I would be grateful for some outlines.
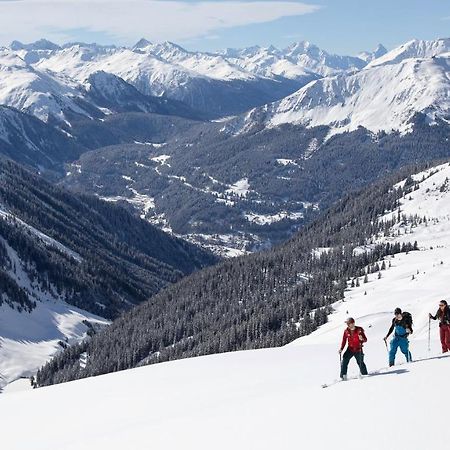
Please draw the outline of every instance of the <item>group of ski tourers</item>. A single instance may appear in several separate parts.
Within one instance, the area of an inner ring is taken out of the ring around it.
[[[369,374],[364,361],[363,344],[368,341],[363,328],[356,325],[354,319],[350,317],[346,321],[347,327],[344,332],[341,345],[339,352],[341,356],[341,369],[340,376],[342,380],[347,380],[347,371],[350,360],[355,357],[362,376]],[[387,340],[392,333],[395,333],[390,343],[389,356],[389,367],[395,365],[395,358],[398,348],[404,354],[407,362],[412,362],[412,357],[409,348],[409,335],[413,333],[412,326],[413,323],[412,316],[409,312],[402,312],[401,308],[396,308],[394,312],[395,316],[387,333],[383,340],[388,348]],[[450,352],[450,308],[445,300],[439,301],[439,309],[435,315],[429,314],[429,320],[439,320],[440,339],[443,353]],[[342,353],[347,344],[347,349]]]

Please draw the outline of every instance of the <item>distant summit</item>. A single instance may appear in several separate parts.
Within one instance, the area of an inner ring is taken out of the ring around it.
[[[370,52],[366,51],[359,54],[358,57],[368,63],[374,60],[383,56],[388,52],[386,48],[380,43],[381,44],[378,44],[374,51]]]
[[[10,45],[11,50],[17,51],[22,50],[32,51],[33,50],[48,50],[52,51],[62,49],[59,45],[53,43],[45,39],[41,39],[30,44],[24,44],[20,41],[14,40]]]

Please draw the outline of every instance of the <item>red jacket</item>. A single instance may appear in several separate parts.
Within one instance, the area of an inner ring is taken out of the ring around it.
[[[349,348],[353,353],[357,352],[362,351],[363,343],[367,342],[367,338],[364,332],[363,328],[357,326],[353,331],[348,328],[344,331],[343,337],[341,345],[341,349],[342,351],[347,343]],[[361,335],[361,340],[360,338]]]

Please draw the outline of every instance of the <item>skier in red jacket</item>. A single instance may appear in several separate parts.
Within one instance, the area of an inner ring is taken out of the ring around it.
[[[344,332],[339,354],[341,354],[346,344],[347,344],[347,348],[342,357],[341,370],[340,376],[342,380],[347,380],[347,371],[350,360],[354,356],[360,369],[361,375],[368,375],[367,368],[364,362],[363,345],[367,340],[363,328],[356,326],[354,319],[350,317],[346,321],[347,327]]]

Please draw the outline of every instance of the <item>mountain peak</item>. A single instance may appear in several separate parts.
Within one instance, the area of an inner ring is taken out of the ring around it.
[[[315,45],[308,41],[301,41],[297,42],[294,42],[286,49],[292,53],[305,53],[311,50],[316,50],[319,48]]]
[[[11,42],[10,46],[11,50],[17,51],[18,50],[57,50],[61,48],[60,46],[48,40],[44,39],[41,39],[34,42],[27,44],[23,44],[22,42],[15,40]]]
[[[148,40],[144,38],[142,38],[132,47],[133,51],[135,49],[142,49],[149,46],[150,45],[152,45],[152,43]]]
[[[165,41],[159,45],[162,47],[168,50],[176,50],[186,52],[186,51],[184,48],[177,44],[171,41]]]
[[[365,51],[358,54],[358,57],[367,63],[369,63],[374,60],[383,56],[388,52],[386,48],[380,43],[379,43],[373,51]]]
[[[373,53],[377,58],[381,56],[382,56],[387,53],[387,50],[380,42],[375,49]]]

